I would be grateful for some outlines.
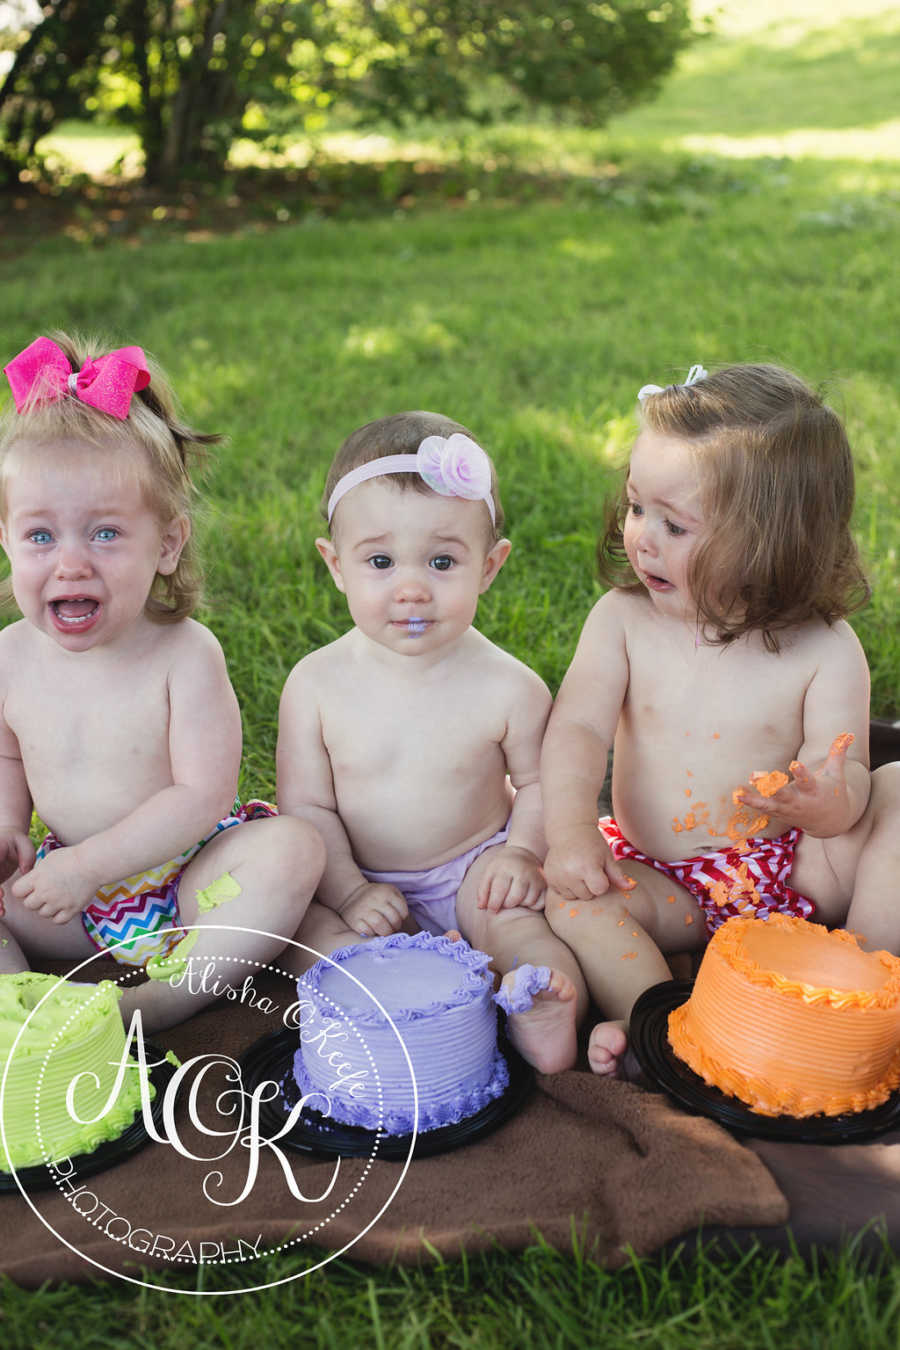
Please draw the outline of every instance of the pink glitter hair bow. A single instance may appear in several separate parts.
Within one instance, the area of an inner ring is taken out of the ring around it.
[[[76,373],[62,349],[52,340],[42,336],[36,339],[4,368],[11,388],[17,412],[21,413],[29,401],[35,404],[51,402],[70,394],[84,403],[121,420],[127,418],[134,393],[148,386],[151,377],[142,348],[134,346],[121,348],[95,359],[88,358]]]

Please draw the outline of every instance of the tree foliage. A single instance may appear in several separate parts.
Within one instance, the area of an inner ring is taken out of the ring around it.
[[[553,108],[595,125],[654,90],[692,34],[685,0],[451,0],[121,0],[43,0],[40,22],[23,34],[0,93],[0,147],[10,169],[28,162],[40,137],[61,117],[92,114],[99,105],[138,130],[144,152],[146,178],[157,183],[221,170],[235,134],[272,135],[334,107],[397,122],[422,116],[486,118],[530,103]]]

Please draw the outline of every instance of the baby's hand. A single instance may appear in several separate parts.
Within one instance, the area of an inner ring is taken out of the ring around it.
[[[94,898],[98,883],[95,877],[88,874],[81,865],[75,848],[63,848],[47,854],[40,863],[18,878],[10,889],[10,894],[22,902],[24,907],[57,924],[64,924],[83,910]]]
[[[539,859],[529,850],[518,846],[505,844],[491,850],[491,857],[481,877],[477,894],[477,907],[495,912],[501,909],[520,906],[533,909],[543,908],[546,883],[542,874]]]
[[[349,927],[364,937],[386,936],[399,930],[408,913],[408,908],[402,893],[392,885],[366,881],[351,894],[338,911]]]
[[[28,835],[21,831],[9,828],[0,830],[0,883],[17,871],[24,874],[34,866],[35,849]],[[3,902],[3,888],[0,884],[0,917],[6,912]]]
[[[565,899],[582,901],[605,894],[611,886],[626,893],[633,889],[634,881],[627,876],[613,857],[605,838],[596,826],[584,825],[575,827],[557,839],[548,852],[543,869],[549,888],[557,892]]]
[[[796,826],[813,837],[829,837],[843,830],[846,817],[848,795],[845,774],[846,753],[854,738],[850,733],[844,733],[836,738],[822,767],[813,775],[800,760],[790,763],[791,778],[775,791],[764,794],[757,790],[759,786],[769,786],[765,781],[770,775],[751,775],[751,786],[739,789],[735,795],[737,800],[762,814],[776,817],[787,825]]]

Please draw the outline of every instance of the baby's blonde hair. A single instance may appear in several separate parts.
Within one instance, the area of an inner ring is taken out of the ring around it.
[[[705,531],[689,563],[688,584],[697,606],[698,621],[711,640],[724,644],[752,631],[760,631],[769,650],[779,650],[777,632],[819,616],[829,625],[865,603],[870,593],[850,528],[854,499],[853,457],[843,424],[835,412],[795,374],[774,365],[741,364],[725,368],[689,385],[674,385],[643,399],[642,425],[658,433],[685,441],[697,457]],[[613,506],[598,551],[602,579],[613,585],[638,586],[623,549],[623,526],[627,503],[623,489]]]
[[[7,481],[28,454],[62,447],[67,442],[85,445],[110,457],[112,472],[124,464],[126,454],[137,460],[144,498],[162,525],[181,515],[191,521],[191,531],[172,575],[157,575],[145,606],[147,617],[159,623],[175,622],[192,614],[202,596],[203,580],[193,529],[196,507],[196,490],[191,474],[191,462],[205,463],[206,447],[221,440],[221,436],[194,431],[180,420],[173,392],[160,368],[148,357],[151,383],[133,395],[128,416],[123,420],[98,410],[69,394],[40,402],[41,389],[17,414],[10,401],[0,416],[0,513],[5,518],[7,507]],[[112,350],[109,343],[57,331],[49,335],[65,354],[75,372],[89,359],[96,359]],[[0,601],[8,605],[12,600],[11,578],[0,581]]]
[[[431,435],[447,438],[456,433],[475,439],[465,427],[443,415],[421,410],[400,413],[367,423],[350,434],[336,453],[329,469],[320,506],[322,516],[327,520],[329,499],[337,483],[351,470],[380,458],[402,454],[415,454],[423,440]],[[495,522],[487,525],[491,532],[491,545],[502,537],[504,517],[499,496],[496,469],[489,456],[491,471],[491,491],[495,508]],[[418,473],[413,472],[390,473],[389,480],[403,490],[410,488],[425,493],[433,493]]]

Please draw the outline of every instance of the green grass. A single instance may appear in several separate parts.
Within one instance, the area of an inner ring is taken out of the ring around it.
[[[465,422],[496,458],[514,553],[479,612],[482,629],[558,685],[597,587],[592,556],[602,500],[629,449],[637,387],[670,378],[697,361],[776,360],[825,385],[849,426],[858,469],[856,528],[876,593],[855,620],[873,671],[873,713],[900,717],[898,575],[900,485],[897,291],[892,278],[900,203],[893,77],[900,35],[896,12],[876,3],[763,0],[725,9],[720,35],[693,48],[657,102],[627,115],[605,134],[538,121],[473,132],[421,127],[414,142],[383,132],[362,142],[345,131],[318,146],[320,174],[336,186],[326,212],[282,181],[255,214],[223,201],[218,221],[182,225],[167,204],[117,233],[96,199],[84,198],[61,233],[34,228],[0,250],[0,351],[11,354],[51,326],[99,329],[152,350],[169,370],[191,421],[229,434],[207,481],[208,621],[223,641],[245,718],[244,790],[271,794],[278,696],[287,671],[305,652],[343,632],[347,616],[313,548],[324,469],[338,443],[359,422],[407,407],[434,407]],[[853,1249],[811,1262],[762,1252],[644,1260],[614,1274],[537,1247],[519,1257],[499,1254],[424,1271],[366,1270],[343,1261],[278,1290],[233,1301],[175,1298],[118,1285],[28,1293],[5,1288],[2,1325],[9,1344],[100,1345],[117,1322],[125,1344],[246,1346],[264,1334],[274,1345],[521,1346],[897,1346],[899,1263],[888,1253],[872,1267]],[[372,160],[366,200],[341,200],[342,185],[364,181],[338,161],[352,154]],[[453,164],[419,191],[403,164]],[[288,1273],[276,1258],[264,1279]]]
[[[865,1254],[855,1242],[840,1252],[782,1255],[755,1246],[743,1255],[730,1245],[705,1244],[692,1256],[678,1249],[655,1260],[631,1260],[619,1272],[604,1271],[581,1253],[559,1254],[538,1243],[516,1257],[497,1252],[420,1269],[388,1268],[365,1270],[343,1261],[273,1290],[227,1298],[192,1298],[115,1285],[22,1291],[7,1283],[3,1289],[3,1341],[10,1350],[98,1350],[109,1345],[113,1326],[118,1345],[133,1347],[187,1346],[249,1350],[255,1346],[340,1348],[387,1347],[397,1350],[455,1347],[459,1350],[535,1350],[594,1347],[617,1350],[646,1345],[650,1350],[768,1350],[775,1345],[797,1350],[896,1350],[900,1312],[900,1267],[886,1247]],[[209,1289],[228,1287],[213,1274]]]

